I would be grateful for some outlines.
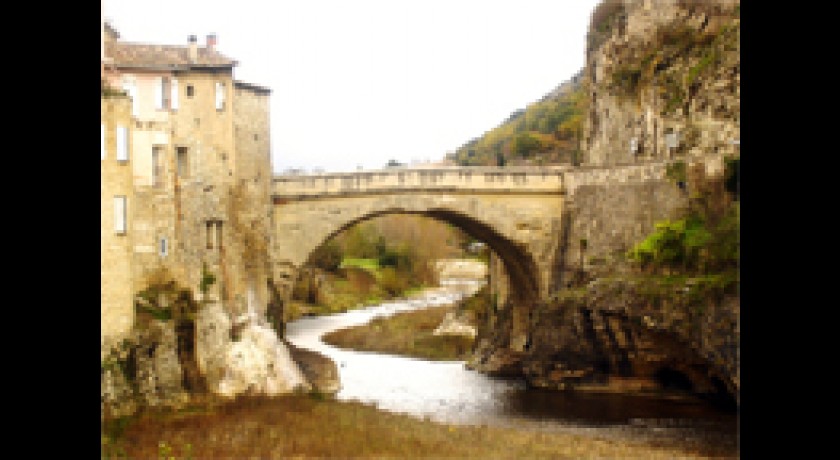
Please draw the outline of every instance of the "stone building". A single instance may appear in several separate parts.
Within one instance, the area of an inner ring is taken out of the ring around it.
[[[251,312],[264,314],[268,297],[268,244],[271,208],[269,194],[271,178],[269,120],[269,89],[234,80],[235,61],[216,50],[216,35],[208,35],[202,47],[193,35],[182,45],[158,45],[126,42],[102,19],[102,82],[109,95],[124,92],[124,96],[106,98],[103,88],[102,113],[103,137],[102,195],[102,336],[114,341],[125,335],[133,322],[133,295],[143,290],[162,269],[180,285],[190,289],[199,301],[203,295],[200,287],[203,274],[209,271],[217,280],[203,299],[221,302],[232,317]],[[126,197],[124,232],[116,235],[111,219],[117,195]],[[129,152],[129,160],[116,160],[120,147]]]

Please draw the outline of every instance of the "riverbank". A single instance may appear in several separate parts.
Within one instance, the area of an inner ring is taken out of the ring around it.
[[[561,433],[498,427],[449,425],[381,411],[370,405],[354,402],[343,402],[319,395],[296,394],[273,398],[242,397],[230,402],[209,400],[177,411],[147,410],[133,417],[103,423],[101,458],[158,458],[162,456],[178,458],[341,458],[356,457],[439,458],[635,458],[656,459],[725,457],[737,459],[737,447],[712,443],[690,446],[639,439],[616,440],[592,435]]]
[[[375,318],[367,324],[338,330],[325,335],[321,338],[327,344],[346,349],[392,354],[432,360],[465,360],[470,354],[474,339],[466,336],[442,335],[434,335],[434,331],[442,322],[447,314],[455,312],[457,306],[447,305],[414,311],[398,313],[391,316]]]

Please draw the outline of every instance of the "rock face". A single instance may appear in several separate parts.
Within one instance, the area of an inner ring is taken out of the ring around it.
[[[740,303],[736,293],[723,293],[711,302],[706,295],[702,301],[693,300],[690,286],[677,284],[673,286],[651,285],[651,281],[635,281],[623,279],[597,279],[587,287],[562,291],[556,299],[539,305],[532,311],[527,329],[528,339],[524,352],[515,351],[504,345],[511,321],[497,316],[494,330],[481,330],[478,344],[468,367],[494,375],[521,375],[534,387],[560,389],[584,387],[609,389],[609,382],[615,378],[638,379],[648,382],[647,388],[661,390],[676,389],[726,400],[740,401],[739,348],[739,323]]]
[[[225,364],[225,376],[213,390],[224,397],[233,397],[244,393],[255,394],[274,395],[292,392],[296,389],[310,390],[310,386],[294,361],[284,343],[279,340],[273,330],[266,325],[253,321],[242,327],[239,340],[233,341],[227,349]]]
[[[277,395],[298,390],[308,391],[311,386],[287,348],[270,326],[254,312],[232,320],[220,303],[210,303],[199,308],[188,334],[184,334],[184,321],[154,320],[138,322],[131,337],[102,359],[101,397],[103,417],[132,414],[139,406],[179,406],[189,401],[191,395],[206,392],[228,398],[243,394]]]
[[[231,338],[230,333],[232,327],[231,320],[221,304],[216,302],[204,306],[198,313],[196,319],[196,339],[197,359],[200,371],[204,374],[209,388],[217,388],[225,375],[227,351],[230,347]]]
[[[640,159],[689,157],[712,153],[740,154],[740,17],[738,0],[689,1],[685,0],[605,0],[596,8],[589,31],[585,75],[590,101],[589,113],[585,119],[583,144],[586,164],[605,165],[635,162]]]
[[[312,389],[323,394],[336,394],[341,388],[338,368],[334,361],[323,355],[314,351],[296,347],[291,344],[286,343],[294,361],[298,363],[300,368],[307,380],[312,385]]]
[[[673,387],[711,396],[732,395],[739,400],[738,345],[739,329],[737,320],[739,312],[737,297],[729,295],[716,302],[693,304],[685,292],[669,292],[649,293],[649,287],[627,280],[599,280],[592,283],[583,295],[569,293],[536,311],[532,319],[532,336],[528,355],[523,358],[523,373],[533,386],[561,389],[587,383],[606,383],[609,376],[647,379],[665,389]]]

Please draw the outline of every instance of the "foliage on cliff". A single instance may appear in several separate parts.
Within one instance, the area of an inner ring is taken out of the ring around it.
[[[687,168],[686,176],[688,191],[691,195],[688,206],[681,218],[657,223],[656,230],[632,249],[628,255],[643,270],[649,272],[683,273],[692,274],[729,272],[737,269],[740,255],[740,207],[737,194],[737,176],[738,160],[727,159],[723,175],[707,178],[702,164]]]
[[[575,162],[578,154],[581,123],[587,107],[586,93],[579,73],[540,100],[512,113],[503,123],[459,148],[450,158],[459,165],[503,166],[507,164],[554,164]]]

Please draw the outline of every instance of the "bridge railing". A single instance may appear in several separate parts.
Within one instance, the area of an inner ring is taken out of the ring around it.
[[[561,192],[563,183],[563,172],[569,168],[561,167],[524,167],[518,168],[508,167],[502,168],[484,167],[430,168],[415,169],[399,168],[386,170],[289,176],[274,176],[274,196],[313,196],[410,191],[420,191],[507,192],[539,193]]]

